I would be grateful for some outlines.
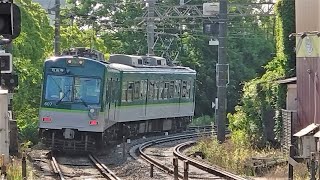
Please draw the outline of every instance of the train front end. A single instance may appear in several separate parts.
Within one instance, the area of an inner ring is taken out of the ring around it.
[[[94,151],[102,137],[102,133],[104,129],[103,94],[103,92],[105,69],[103,63],[91,59],[79,57],[66,56],[52,58],[46,61],[44,65],[44,75],[42,89],[42,96],[39,117],[39,134],[44,145],[52,149],[57,149],[65,151]]]

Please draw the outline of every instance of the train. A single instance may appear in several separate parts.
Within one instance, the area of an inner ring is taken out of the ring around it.
[[[43,80],[39,113],[39,135],[42,143],[48,148],[69,151],[94,151],[124,137],[129,137],[158,132],[175,132],[185,129],[194,116],[195,102],[195,91],[196,71],[188,67],[176,66],[169,66],[165,58],[154,56],[142,56],[122,54],[111,54],[109,60],[105,60],[102,53],[86,48],[75,48],[66,51],[61,55],[48,58],[44,63],[43,70]]]

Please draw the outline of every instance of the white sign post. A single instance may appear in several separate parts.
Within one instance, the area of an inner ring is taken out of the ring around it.
[[[0,88],[0,155],[4,154],[5,160],[4,158],[4,162],[6,165],[9,161],[9,144],[10,146],[9,137],[9,129],[8,110],[8,91],[6,90],[1,90]]]

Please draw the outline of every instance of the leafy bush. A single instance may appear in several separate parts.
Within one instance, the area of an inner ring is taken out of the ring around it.
[[[211,125],[211,123],[214,123],[214,118],[211,117],[207,115],[203,116],[193,119],[191,125],[198,126],[207,125]]]

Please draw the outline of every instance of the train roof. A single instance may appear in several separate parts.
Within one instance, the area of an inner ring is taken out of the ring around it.
[[[188,67],[178,66],[158,65],[129,65],[129,64],[122,61],[122,63],[116,63],[113,59],[113,62],[99,61],[90,58],[84,57],[79,57],[77,58],[84,59],[87,61],[95,62],[104,66],[108,68],[124,72],[161,72],[166,73],[170,72],[175,73],[187,73],[196,74],[196,71]],[[51,61],[55,61],[59,59],[62,59],[75,58],[75,56],[65,55],[61,56],[54,56],[49,58],[44,62]],[[166,59],[159,57],[152,57],[156,60],[157,60],[161,59],[162,61]],[[135,57],[142,57],[140,56],[136,56],[126,55],[124,56]]]
[[[177,66],[168,66],[165,58],[156,56],[140,56],[136,55],[116,54],[111,54],[109,60],[109,67],[120,71],[129,72],[127,71],[134,72],[140,71],[149,72],[178,72],[191,73],[195,73],[197,72],[187,67]]]
[[[108,67],[113,69],[125,72],[164,72],[183,73],[190,73],[195,74],[196,72],[196,71],[189,68],[190,67],[174,66],[163,66],[165,67],[159,66],[143,66],[135,67],[127,65],[116,63],[111,63],[107,65],[109,66]]]

